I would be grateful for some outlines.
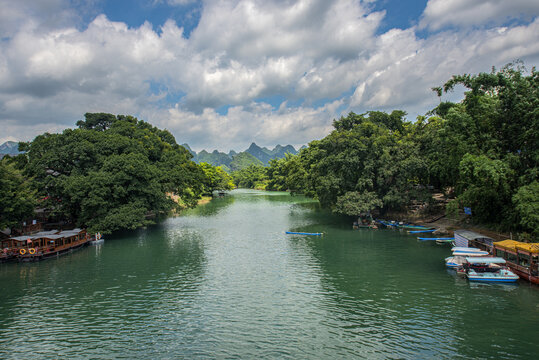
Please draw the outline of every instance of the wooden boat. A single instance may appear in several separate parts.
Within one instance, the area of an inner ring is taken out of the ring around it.
[[[293,232],[287,231],[284,233],[289,234],[302,235],[306,235],[319,236],[323,235],[323,233],[314,233],[298,232]]]
[[[6,261],[35,261],[60,255],[89,244],[90,239],[86,231],[81,229],[74,229],[61,232],[57,230],[39,232],[35,234],[13,237],[1,241],[2,250],[6,257]]]
[[[516,282],[520,277],[506,267],[502,265],[506,264],[505,259],[498,257],[466,257],[463,266],[463,268],[469,281],[505,283]]]
[[[505,259],[509,268],[515,273],[523,279],[539,285],[539,273],[538,269],[539,259],[539,243],[525,243],[512,240],[506,240],[493,243],[493,253],[497,256]]]

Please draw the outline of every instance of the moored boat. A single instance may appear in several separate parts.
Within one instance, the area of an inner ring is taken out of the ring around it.
[[[486,282],[505,283],[516,282],[520,277],[504,266],[506,262],[503,258],[495,257],[466,257],[463,268],[469,281]]]
[[[90,238],[84,229],[77,229],[62,231],[55,230],[49,231],[44,231],[33,234],[14,237],[9,238],[1,241],[1,247],[7,261],[35,261],[63,254],[88,244]]]
[[[409,231],[407,232],[411,234],[422,233],[431,233],[437,230],[435,229],[430,228],[432,229],[418,230]]]
[[[293,232],[288,231],[284,232],[287,234],[300,235],[305,235],[320,236],[324,234],[322,233],[314,233],[298,232]]]
[[[99,245],[104,243],[104,239],[102,237],[101,233],[96,233],[92,239],[90,240],[89,244],[92,245]]]
[[[509,268],[520,277],[531,282],[539,285],[539,243],[525,243],[512,240],[506,240],[493,243],[493,248],[495,255],[505,259]]]
[[[468,252],[461,250],[456,250],[452,252],[452,256],[445,259],[446,267],[450,268],[455,269],[462,267],[465,261],[466,257],[479,257],[488,256],[489,254],[488,252],[479,250],[480,249],[469,248],[472,249]]]

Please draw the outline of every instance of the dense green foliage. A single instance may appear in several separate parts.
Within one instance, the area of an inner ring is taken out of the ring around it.
[[[32,216],[36,202],[35,199],[35,192],[30,188],[29,183],[22,175],[20,171],[11,163],[8,156],[0,160],[0,229],[11,227]]]
[[[200,166],[205,173],[204,190],[204,194],[211,195],[213,191],[220,190],[232,190],[235,186],[232,177],[220,167],[216,167],[206,163],[201,163]]]
[[[263,163],[252,155],[246,152],[243,152],[233,156],[233,159],[229,165],[229,169],[230,168],[232,172],[242,170],[251,166],[263,166]]]
[[[468,89],[462,102],[458,103],[443,102],[425,117],[421,117],[414,123],[404,122],[404,112],[370,112],[360,115],[352,113],[333,122],[335,130],[322,140],[312,142],[297,155],[271,162],[267,170],[268,189],[301,192],[318,199],[322,205],[331,207],[337,212],[352,215],[373,211],[402,210],[412,203],[432,201],[428,186],[443,189],[455,197],[447,209],[455,218],[463,206],[471,207],[475,220],[485,223],[495,224],[505,229],[517,229],[538,234],[539,230],[539,165],[539,73],[534,69],[527,75],[521,66],[508,65],[500,71],[475,75],[455,76],[442,87],[433,89],[440,95],[451,90],[457,85],[462,85]]]
[[[22,150],[26,150],[27,163],[25,167],[25,173],[33,178],[33,183],[40,196],[46,199],[41,205],[51,209],[57,218],[72,221],[93,231],[109,232],[121,229],[132,229],[152,223],[152,218],[168,212],[178,206],[172,199],[172,195],[177,195],[184,206],[195,206],[202,193],[210,191],[216,186],[215,179],[208,176],[212,171],[208,166],[200,167],[190,160],[192,156],[186,149],[178,145],[170,132],[156,128],[145,122],[130,116],[97,113],[85,115],[85,120],[77,121],[78,129],[67,129],[61,134],[44,134],[37,137],[31,143],[24,145]],[[216,169],[213,175],[223,175]]]
[[[243,169],[235,171],[232,174],[233,180],[235,185],[240,188],[249,188],[263,190],[267,189],[267,179],[266,168],[262,165],[251,164]]]

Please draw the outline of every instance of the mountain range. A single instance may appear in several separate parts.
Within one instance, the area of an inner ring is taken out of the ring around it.
[[[1,158],[5,155],[9,155],[14,156],[19,154],[18,147],[18,142],[10,141],[8,141],[0,145],[0,158]]]
[[[215,166],[221,166],[225,171],[229,172],[239,170],[253,164],[258,165],[267,166],[270,160],[284,158],[287,153],[296,155],[298,152],[291,144],[286,146],[278,145],[271,150],[265,147],[260,147],[253,142],[245,151],[238,153],[232,150],[227,153],[216,151],[210,152],[203,150],[198,153],[192,150],[188,144],[182,144],[193,156],[193,160],[197,163],[205,162]],[[18,142],[8,141],[0,145],[0,158],[5,155],[9,155],[13,156],[19,154],[18,147]]]
[[[265,147],[260,147],[253,142],[245,151],[238,153],[232,150],[228,153],[229,154],[215,150],[211,153],[205,150],[203,150],[197,153],[190,148],[188,144],[182,144],[193,156],[193,160],[197,163],[205,162],[215,166],[222,166],[225,171],[232,171],[239,170],[252,164],[267,166],[270,160],[284,158],[287,153],[293,154],[297,154],[296,149],[291,145],[281,146],[283,145],[278,145],[272,150]]]

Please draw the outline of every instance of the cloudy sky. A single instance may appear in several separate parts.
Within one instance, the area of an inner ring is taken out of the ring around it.
[[[133,115],[172,132],[179,143],[187,142],[194,149],[244,150],[253,141],[262,146],[272,147],[278,143],[301,145],[330,133],[332,120],[351,111],[386,110],[401,109],[407,111],[409,121],[433,108],[440,101],[430,88],[441,85],[454,74],[487,72],[520,58],[529,69],[539,63],[539,1],[519,0],[240,0],[0,0],[0,144],[8,140],[27,141],[44,132],[58,132],[75,124],[87,112],[104,112]],[[457,91],[446,99],[457,100],[463,95]]]

